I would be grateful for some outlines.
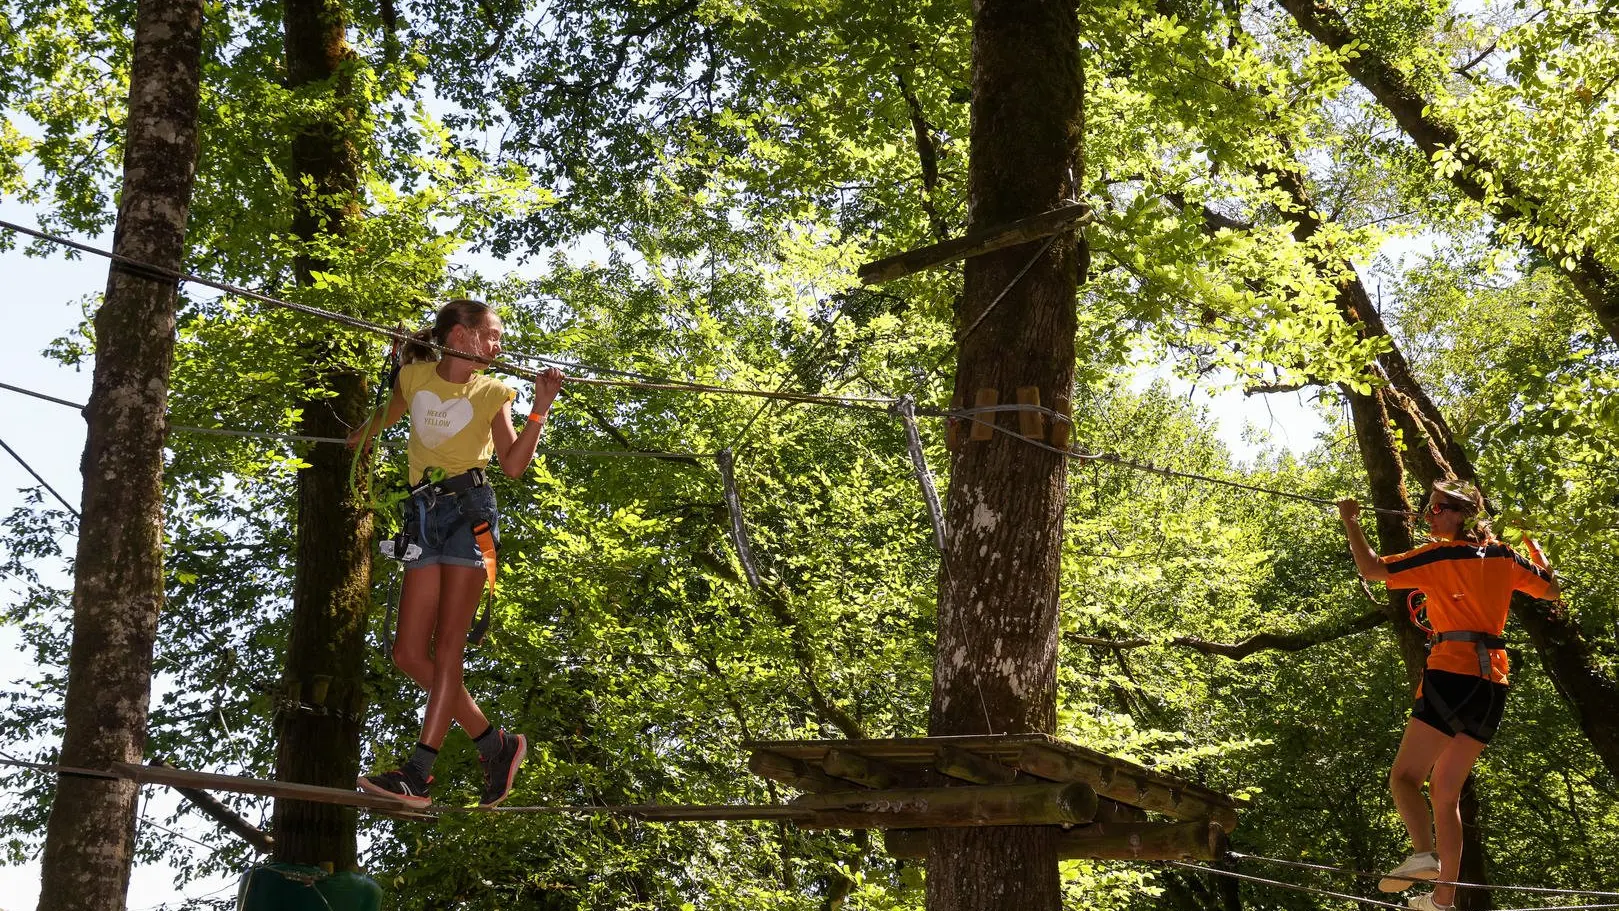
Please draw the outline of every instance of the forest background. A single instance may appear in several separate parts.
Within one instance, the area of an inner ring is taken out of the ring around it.
[[[328,85],[290,89],[283,78],[278,7],[209,7],[201,172],[189,230],[190,269],[383,322],[421,323],[442,296],[470,292],[505,309],[510,349],[672,378],[949,402],[956,272],[945,269],[866,289],[851,277],[859,262],[963,230],[969,12],[959,4],[511,4],[348,8],[350,65]],[[1619,616],[1606,577],[1619,519],[1615,340],[1580,271],[1617,262],[1613,9],[1598,3],[1466,8],[1393,1],[1343,10],[1356,41],[1332,48],[1289,5],[1081,5],[1082,73],[1086,108],[1076,182],[1093,207],[1074,405],[1077,441],[1163,466],[1321,497],[1368,490],[1364,444],[1345,417],[1314,451],[1239,462],[1180,397],[1131,385],[1143,362],[1259,394],[1308,387],[1332,416],[1387,385],[1387,352],[1401,351],[1508,520],[1535,528],[1562,573],[1589,670],[1611,681]],[[500,629],[469,670],[497,716],[537,741],[518,802],[723,802],[779,797],[744,773],[744,738],[922,734],[932,657],[936,557],[899,423],[886,415],[574,386],[548,432],[549,447],[737,453],[738,479],[766,589],[749,588],[729,544],[718,476],[705,460],[551,459],[500,492],[506,507]],[[1334,520],[1316,505],[1075,460],[1064,561],[1060,736],[1254,798],[1236,838],[1244,851],[1376,869],[1404,847],[1383,781],[1409,696],[1394,619],[1358,588]],[[766,824],[669,827],[542,818],[423,827],[367,818],[367,866],[407,908],[520,901],[539,907],[919,907],[921,873],[861,835],[804,834]],[[298,451],[276,443],[181,435],[170,439],[168,587],[150,751],[182,766],[266,775],[274,764],[276,685],[287,637]],[[10,3],[0,49],[0,188],[51,228],[94,236],[110,222],[131,6]],[[1508,724],[1477,773],[1483,836],[1494,881],[1614,887],[1614,780],[1580,705],[1514,625],[1517,670]],[[174,423],[292,432],[305,399],[300,344],[346,330],[187,290],[171,403]],[[6,613],[40,668],[7,688],[6,749],[48,760],[58,731],[68,608],[57,566],[70,522],[42,497],[12,512],[3,526],[7,576],[24,594]],[[311,121],[337,125],[362,162],[355,231],[317,250],[331,267],[295,288],[293,212],[309,188],[287,174],[292,137]],[[1071,903],[1091,907],[1316,907],[1303,896],[1226,891],[1180,870],[1075,861],[1064,866]],[[372,650],[367,762],[408,743],[420,698]],[[1466,140],[1433,155],[1355,68],[1383,61]],[[5,832],[15,861],[36,848],[50,794],[36,775],[10,772]],[[242,868],[250,853],[226,834],[206,833],[217,855],[155,838],[141,844],[198,876]],[[1383,337],[1340,312],[1350,282],[1378,285]],[[1391,235],[1432,239],[1433,255],[1355,273]],[[51,351],[69,365],[91,358],[95,340],[85,328]],[[375,377],[381,347],[356,337],[342,356]],[[471,751],[450,749],[449,787],[472,787]],[[943,426],[923,424],[930,464],[948,471]],[[1415,463],[1426,442],[1394,418],[1398,451]],[[1208,646],[1276,633],[1239,661]],[[588,259],[552,255],[585,237],[602,252]],[[460,248],[482,251],[477,271],[447,267]],[[529,257],[545,267],[505,275],[497,264]],[[374,611],[380,622],[388,569],[379,566]]]

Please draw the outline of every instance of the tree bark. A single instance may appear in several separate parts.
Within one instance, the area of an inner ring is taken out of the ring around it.
[[[948,539],[940,580],[938,637],[929,728],[932,735],[1054,731],[1060,559],[1067,482],[1067,457],[1016,437],[1013,415],[1002,415],[990,440],[964,443],[954,454],[947,506]],[[971,156],[969,179],[971,228],[1003,224],[1059,206],[1073,192],[1070,168],[1081,142],[1077,17],[1072,1],[978,0],[974,3]],[[1031,264],[1039,245],[1027,244],[968,259],[957,325],[981,324],[961,342],[953,400],[970,404],[980,389],[999,389],[1001,401],[1015,401],[1017,388],[1034,386],[1047,402],[1071,396],[1075,356],[1075,302],[1081,241],[1063,233]],[[933,911],[1055,911],[1061,904],[1055,829],[1015,826],[930,832],[927,901]]]
[[[1354,43],[1357,53],[1339,57],[1346,72],[1366,89],[1387,109],[1410,139],[1428,156],[1443,148],[1460,149],[1464,142],[1455,128],[1432,115],[1425,100],[1401,72],[1358,39],[1338,12],[1322,0],[1279,0],[1295,21],[1318,41],[1338,52]],[[1541,244],[1528,245],[1558,267],[1580,293],[1610,337],[1619,343],[1619,271],[1586,250],[1565,266],[1562,256],[1547,251]],[[1453,173],[1451,183],[1473,200],[1483,203],[1489,194],[1476,175],[1487,171],[1507,202],[1491,213],[1504,220],[1523,220],[1553,229],[1560,226],[1541,224],[1539,213],[1546,211],[1542,201],[1521,190],[1509,171],[1469,150],[1473,164]]]
[[[371,589],[371,520],[364,491],[349,488],[350,453],[339,444],[315,444],[304,458],[310,465],[298,474],[297,555],[291,628],[281,692],[276,777],[281,781],[351,789],[358,770],[366,628]],[[317,120],[298,125],[291,148],[291,171],[297,191],[293,231],[306,248],[318,238],[344,235],[359,215],[360,160],[348,133],[354,119],[347,72],[352,56],[345,39],[343,6],[323,0],[287,0],[284,6],[285,46],[289,86],[314,91],[325,90],[336,103]],[[344,346],[338,338],[315,336],[305,344],[310,395],[303,404],[300,434],[340,438],[364,419],[368,404],[366,377],[342,363]],[[357,866],[354,810],[317,803],[277,799],[273,816],[275,860],[350,870]],[[310,286],[313,272],[331,267],[306,253],[294,263],[298,285]]]
[[[82,470],[84,478],[73,597],[74,615],[61,763],[72,766],[109,770],[115,762],[141,762],[146,739],[154,642],[164,594],[162,563],[163,503],[163,448],[167,431],[167,398],[175,329],[176,281],[117,264],[110,269],[103,304],[95,316],[96,357]],[[201,0],[142,2],[137,6],[122,197],[113,246],[115,253],[176,272],[181,268],[196,165],[202,22]],[[114,911],[125,906],[134,845],[138,790],[132,781],[60,776],[47,827],[39,904],[41,911]]]

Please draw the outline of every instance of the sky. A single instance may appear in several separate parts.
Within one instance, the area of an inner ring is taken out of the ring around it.
[[[0,253],[0,273],[12,295],[4,333],[0,331],[0,382],[80,403],[88,400],[91,367],[67,368],[42,354],[53,341],[71,332],[84,316],[83,302],[103,289],[107,273],[106,261],[92,256],[70,261],[58,254],[45,258],[28,257],[18,249]],[[4,409],[0,438],[76,508],[82,483],[77,468],[84,441],[84,423],[76,411],[0,389],[0,409]],[[1272,446],[1300,453],[1312,447],[1325,424],[1300,394],[1246,397],[1234,392],[1214,395],[1173,380],[1170,388],[1207,407],[1220,437],[1238,458],[1250,459],[1260,451],[1250,432],[1254,430]],[[136,867],[127,906],[133,911],[182,906],[185,898],[226,895],[234,886],[234,877],[205,879],[177,889],[172,870],[159,864]],[[0,911],[24,911],[37,905],[39,868],[36,862],[14,867],[0,866]],[[23,502],[22,491],[38,484],[14,459],[0,450],[0,514],[7,514]],[[15,631],[0,624],[0,686],[9,686],[32,672]],[[163,788],[147,788],[147,816],[166,819],[176,800]],[[0,219],[35,227],[29,208],[0,198]],[[206,831],[209,823],[194,821],[177,825],[181,835],[196,836]],[[170,839],[177,837],[143,822],[140,837]],[[1154,380],[1157,372],[1145,369],[1136,377],[1138,387]],[[492,274],[499,264],[484,261],[473,264]],[[107,238],[75,238],[106,247]]]

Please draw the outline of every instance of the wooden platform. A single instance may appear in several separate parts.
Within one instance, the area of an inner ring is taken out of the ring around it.
[[[751,751],[750,768],[757,774],[821,797],[799,800],[823,810],[831,805],[824,795],[841,794],[841,806],[850,807],[875,799],[889,790],[955,788],[965,784],[1000,787],[1081,783],[1093,789],[1098,799],[1096,820],[1114,823],[1141,822],[1146,810],[1186,822],[1215,822],[1227,833],[1236,827],[1236,811],[1245,803],[1204,787],[1043,734],[995,735],[869,740],[758,741],[745,744]],[[1018,822],[978,822],[969,824],[1018,824]],[[1044,824],[1031,818],[1022,824]],[[894,824],[883,828],[916,827]]]

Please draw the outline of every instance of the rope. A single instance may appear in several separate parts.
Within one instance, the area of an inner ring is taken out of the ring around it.
[[[1317,497],[1190,472],[1180,471],[1156,465],[1149,461],[1137,459],[1106,451],[1087,451],[1076,445],[1064,449],[1017,434],[1010,434],[1014,439],[1050,452],[1075,458],[1083,462],[1104,462],[1139,471],[1175,478],[1192,480],[1304,502],[1328,508],[1336,507],[1336,500]],[[949,411],[945,415],[961,418],[1000,431],[993,421],[986,421],[974,415],[979,412],[1023,410],[1036,411],[1049,411],[1041,406],[1025,405],[1004,405]],[[1363,506],[1363,511],[1406,517],[1420,517],[1420,513],[1409,511]]]
[[[0,765],[9,766],[72,776],[111,780],[128,780],[123,776],[107,771],[52,764],[32,762],[18,759],[8,753],[0,752]]]
[[[957,335],[956,342],[959,347],[997,306],[1016,286],[1037,261],[1042,258],[1059,236],[1067,232],[1060,231],[1049,236],[1037,251],[979,315],[970,326]]]
[[[421,345],[444,353],[479,360],[470,354],[367,320],[304,304],[287,301],[227,283],[164,267],[157,266],[123,255],[1,220],[1,228],[102,257],[161,277],[211,288],[222,292],[309,315],[396,340]],[[766,398],[799,403],[881,411],[893,402],[892,398],[817,395],[806,393],[731,387],[646,377],[639,380],[616,380],[574,376],[571,382],[589,385],[612,386],[645,390],[721,394]],[[534,355],[512,354],[514,358],[533,361],[561,368],[624,376],[642,376],[628,372]],[[489,361],[487,369],[527,380],[533,379],[532,372],[503,361]]]
[[[0,446],[16,461],[37,481],[50,493],[77,519],[83,519],[78,510],[73,506],[14,450],[1,439]]]
[[[729,512],[733,541],[751,587],[757,589],[762,586],[760,575],[754,563],[739,496],[734,477],[734,458],[730,449],[724,449],[717,454],[716,459],[724,485],[724,496]]]
[[[171,425],[171,431],[195,434],[261,439],[273,441],[346,444],[346,438],[277,433],[225,428],[216,428],[181,425]],[[604,450],[557,448],[535,450],[537,455],[577,457],[639,457],[665,459],[685,459],[714,458],[717,454],[650,450]],[[0,382],[0,388],[83,411],[86,406],[31,390]],[[405,446],[407,441],[374,439],[371,444],[392,447]]]
[[[1436,885],[1450,885],[1462,888],[1485,889],[1549,894],[1584,895],[1612,898],[1619,898],[1619,892],[1579,889],[1568,889],[1545,887],[1484,884],[1439,880],[1426,881]],[[1318,864],[1233,852],[1229,852],[1229,857],[1239,861],[1256,861],[1310,870],[1338,873],[1359,878],[1383,878],[1386,874]]]
[[[1404,910],[1408,906],[1390,902],[1273,880],[1263,878],[1207,866],[1176,861],[1164,861],[1170,866],[1256,883],[1286,890],[1331,897],[1374,906]]]
[[[908,447],[914,470],[921,488],[933,528],[935,544],[942,555],[946,550],[946,529],[942,508],[932,475],[928,467],[915,418],[916,409],[914,399],[905,395],[893,406],[893,410],[902,418],[905,426]]]

